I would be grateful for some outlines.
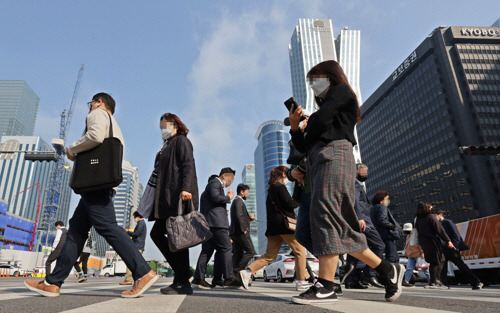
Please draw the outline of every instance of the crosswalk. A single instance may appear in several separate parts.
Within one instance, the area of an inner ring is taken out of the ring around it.
[[[0,280],[0,312],[53,312],[84,313],[145,312],[239,312],[251,312],[255,313],[274,312],[341,312],[345,313],[364,312],[404,313],[439,312],[500,312],[500,287],[494,287],[473,292],[470,288],[459,288],[432,290],[421,288],[405,288],[402,297],[395,303],[384,302],[384,291],[380,289],[352,290],[344,290],[344,294],[337,303],[326,305],[303,306],[290,303],[290,297],[297,295],[293,284],[255,282],[249,291],[229,289],[195,290],[193,295],[164,296],[158,290],[171,283],[171,279],[161,278],[158,283],[141,297],[136,299],[125,299],[120,297],[120,292],[128,287],[118,286],[119,278],[96,278],[89,280],[89,284],[79,284],[69,279],[63,286],[60,298],[44,298],[24,288],[23,279],[8,279]],[[194,309],[203,306],[198,310]]]

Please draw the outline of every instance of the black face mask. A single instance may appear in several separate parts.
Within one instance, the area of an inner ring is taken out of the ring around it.
[[[240,197],[244,200],[247,200],[247,197],[244,196]]]
[[[365,176],[357,175],[357,180],[361,182],[365,182],[367,180],[368,176]]]

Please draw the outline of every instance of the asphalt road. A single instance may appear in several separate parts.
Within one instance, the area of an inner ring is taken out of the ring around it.
[[[160,294],[159,289],[171,283],[171,279],[161,278],[156,285],[141,297],[136,299],[120,299],[120,292],[127,288],[117,285],[121,278],[91,278],[87,284],[79,284],[71,277],[64,285],[58,298],[47,298],[38,296],[24,287],[22,278],[0,278],[0,312],[18,313],[27,312],[76,312],[95,313],[128,312],[198,312],[202,313],[221,312],[256,313],[279,312],[366,312],[371,313],[382,312],[387,313],[396,312],[400,313],[423,312],[462,312],[466,313],[485,312],[500,312],[500,286],[485,288],[479,291],[474,291],[467,287],[453,287],[449,290],[429,290],[422,287],[404,288],[403,294],[396,303],[385,303],[383,290],[378,289],[356,290],[344,290],[344,294],[335,305],[306,306],[290,303],[290,297],[297,294],[292,283],[267,283],[260,281],[254,282],[250,291],[218,288],[211,290],[196,290],[192,296],[169,296]]]

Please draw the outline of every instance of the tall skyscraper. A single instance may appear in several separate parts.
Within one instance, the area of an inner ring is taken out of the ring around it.
[[[259,218],[257,214],[257,208],[256,187],[255,168],[254,164],[246,164],[243,169],[242,174],[242,183],[248,185],[250,188],[249,195],[246,201],[246,207],[249,214],[254,214],[257,221]],[[257,250],[258,244],[258,226],[256,221],[250,222],[250,235],[253,243]]]
[[[257,206],[258,232],[258,247],[255,248],[261,254],[265,253],[267,242],[267,238],[265,232],[267,227],[266,206],[267,191],[269,186],[270,171],[274,168],[281,165],[287,165],[286,161],[289,155],[289,144],[290,136],[282,121],[272,120],[261,124],[257,131],[255,137],[258,141],[257,147],[254,153],[255,167],[256,202]]]
[[[459,146],[487,144],[486,145],[500,146],[500,27],[438,27],[420,44],[367,100],[362,107],[362,121],[359,125],[359,140],[365,163],[371,168],[367,187],[370,195],[381,189],[388,190],[391,198],[391,207],[397,220],[402,223],[413,221],[417,202],[429,201],[437,208],[444,210],[455,222],[498,214],[500,205],[500,159],[496,156],[471,156],[460,154]]]
[[[46,196],[51,174],[56,164],[56,162],[24,161],[24,153],[1,153],[1,151],[54,151],[54,148],[37,136],[1,136],[0,141],[0,199],[5,200],[9,204],[8,211],[12,213],[33,221],[36,219],[38,197],[37,188],[32,188],[19,194],[22,191],[36,183],[40,182],[40,209],[42,210]],[[71,174],[71,167],[68,165],[66,170],[63,175],[63,179],[60,203],[56,217],[67,224],[71,195],[72,192],[69,186],[69,181]]]
[[[0,136],[33,136],[39,103],[39,99],[32,89],[28,86],[26,82],[17,80],[0,80]]]
[[[143,188],[139,181],[139,172],[138,168],[133,166],[131,162],[127,160],[123,160],[122,166],[123,182],[117,187],[117,191],[113,199],[117,223],[120,227],[127,228],[131,228],[136,227],[132,217],[132,213],[137,210],[142,193]],[[96,241],[96,255],[101,256],[105,256],[106,251],[111,249],[109,245],[102,236],[98,235],[93,228],[93,237]]]
[[[293,96],[299,105],[306,109],[311,114],[317,110],[313,92],[306,80],[306,76],[309,70],[318,63],[329,60],[333,60],[338,61],[345,73],[351,86],[356,94],[359,103],[361,106],[360,75],[360,30],[350,30],[346,27],[341,30],[336,40],[334,37],[334,32],[331,19],[307,19],[301,18],[296,26],[289,45],[289,54],[292,86]],[[353,148],[356,162],[361,162],[361,158],[358,145]],[[355,135],[357,139],[357,131],[355,128]]]

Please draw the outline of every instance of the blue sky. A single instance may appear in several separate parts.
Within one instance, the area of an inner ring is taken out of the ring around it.
[[[126,158],[139,168],[141,182],[145,185],[153,168],[154,157],[161,144],[159,117],[166,112],[178,114],[191,131],[189,137],[193,141],[200,189],[204,188],[207,177],[228,165],[237,170],[236,184],[240,182],[243,164],[253,163],[253,154],[257,143],[254,136],[260,123],[272,119],[282,119],[286,114],[282,102],[292,95],[287,47],[298,18],[331,18],[336,35],[344,26],[361,30],[361,88],[363,100],[367,98],[432,30],[440,25],[489,26],[500,17],[500,5],[497,0],[476,2],[451,0],[431,1],[336,1],[332,0],[284,1],[0,1],[0,79],[24,79],[41,99],[35,133],[47,141],[58,136],[59,113],[69,106],[79,67],[83,62],[86,66],[67,142],[72,142],[81,135],[87,110],[86,103],[95,93],[103,91],[111,94],[117,102],[116,117],[122,128],[126,142]],[[149,239],[145,254],[147,258],[161,258]],[[198,249],[192,249],[191,263],[195,262]],[[76,206],[77,197],[73,197],[72,207]]]

